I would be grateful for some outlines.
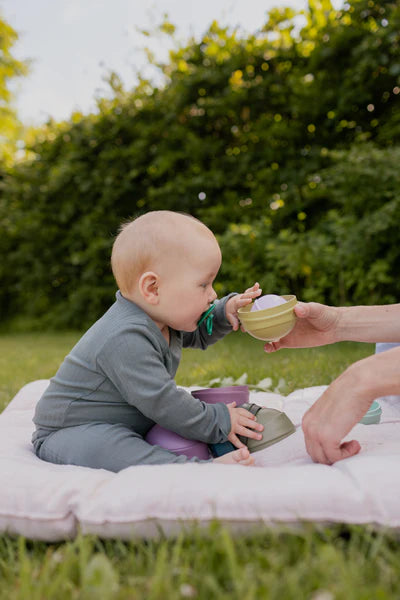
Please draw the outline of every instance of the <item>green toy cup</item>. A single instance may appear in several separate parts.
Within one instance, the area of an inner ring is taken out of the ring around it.
[[[293,328],[296,321],[296,317],[293,309],[297,302],[296,295],[284,295],[285,303],[278,306],[252,311],[252,303],[246,306],[238,309],[238,315],[241,323],[245,331],[257,339],[270,342],[277,341],[289,333]]]
[[[240,440],[247,445],[250,452],[256,452],[264,449],[274,444],[279,442],[295,432],[296,429],[293,423],[285,413],[272,408],[261,407],[253,403],[246,403],[241,406],[248,410],[257,417],[257,422],[261,423],[264,427],[261,440],[239,436]]]

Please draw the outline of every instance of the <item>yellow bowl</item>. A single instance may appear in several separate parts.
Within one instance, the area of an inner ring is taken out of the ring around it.
[[[257,339],[270,342],[277,341],[289,333],[293,328],[296,321],[296,317],[293,309],[297,302],[296,296],[292,295],[284,295],[285,303],[274,307],[258,310],[251,312],[253,303],[239,309],[238,314],[241,323],[245,331]]]

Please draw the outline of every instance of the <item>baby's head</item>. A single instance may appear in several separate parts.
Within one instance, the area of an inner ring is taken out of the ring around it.
[[[202,223],[191,216],[169,211],[152,211],[123,226],[114,242],[111,261],[114,276],[122,295],[136,303],[156,321],[174,328],[189,331],[194,330],[198,319],[216,297],[212,284],[221,264],[221,252],[214,234]]]

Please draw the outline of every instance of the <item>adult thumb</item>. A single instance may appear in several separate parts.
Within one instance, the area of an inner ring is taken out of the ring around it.
[[[302,302],[297,302],[297,303],[294,308],[294,311],[296,315],[300,318],[303,318],[308,316],[308,305]]]
[[[340,446],[339,451],[340,449],[341,456],[340,460],[348,458],[355,455],[360,452],[361,448],[361,446],[358,441],[354,440],[350,440],[352,441],[343,442]]]

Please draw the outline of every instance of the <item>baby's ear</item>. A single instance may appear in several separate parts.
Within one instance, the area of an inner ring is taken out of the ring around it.
[[[149,304],[156,305],[159,303],[159,294],[158,292],[159,278],[157,274],[153,272],[146,272],[141,275],[139,282],[139,291],[142,296]]]

